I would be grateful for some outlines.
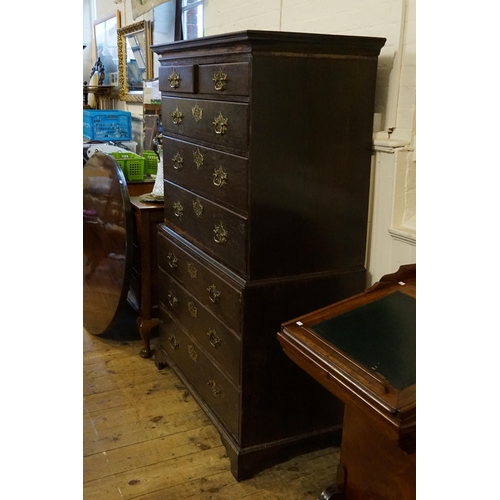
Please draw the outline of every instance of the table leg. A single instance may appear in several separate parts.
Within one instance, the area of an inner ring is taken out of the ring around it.
[[[159,324],[158,318],[143,320],[140,316],[137,320],[139,330],[143,343],[143,347],[139,354],[144,358],[149,358],[152,353],[150,347],[150,332],[153,327]]]

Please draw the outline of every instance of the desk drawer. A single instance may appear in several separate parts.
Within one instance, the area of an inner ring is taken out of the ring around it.
[[[196,71],[197,67],[193,65],[187,65],[185,66],[161,66],[159,69],[159,90],[166,92],[179,92],[192,93],[196,92]]]
[[[241,290],[236,288],[223,279],[198,257],[188,250],[180,243],[172,241],[165,231],[160,227],[158,234],[158,259],[160,268],[166,271],[184,286],[187,291],[196,297],[210,311],[236,332],[240,332],[241,324],[241,305],[242,295]]]
[[[198,344],[181,328],[180,324],[171,317],[160,302],[159,340],[167,354],[190,382],[197,393],[235,437],[239,438],[239,420],[240,394],[238,390],[226,377],[209,359]]]
[[[244,103],[239,103],[219,101],[213,101],[171,97],[162,97],[162,115],[163,131],[164,135],[175,134],[208,142],[218,147],[228,147],[246,153],[248,146],[248,105]]]
[[[164,185],[165,209],[165,224],[170,227],[201,248],[215,258],[223,262],[229,267],[240,275],[244,275],[246,271],[246,257],[247,219],[208,200],[165,180]]]
[[[190,294],[174,279],[164,271],[160,269],[160,295],[162,303],[171,316],[178,320],[181,324],[215,362],[238,387],[240,383],[240,367],[241,345],[240,339],[225,325],[205,308],[194,296]]]
[[[240,209],[246,212],[247,208],[247,194],[248,188],[247,159],[242,157],[218,151],[175,139],[164,137],[163,144],[164,178],[211,199]]]
[[[247,96],[249,87],[249,64],[245,62],[239,63],[218,64],[202,65],[199,66],[199,93],[215,94],[222,95],[236,95]]]

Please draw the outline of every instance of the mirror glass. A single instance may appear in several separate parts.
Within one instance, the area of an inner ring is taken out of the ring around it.
[[[137,23],[118,29],[118,46],[119,68],[120,99],[126,101],[141,102],[143,98],[143,81],[151,78],[152,70],[152,56],[150,48],[150,34],[149,21],[142,21]]]
[[[120,12],[118,9],[115,13],[97,20],[94,23],[95,62],[99,59],[104,68],[104,80],[101,84],[107,86],[111,85],[116,87],[118,92],[118,58],[117,31],[120,27]]]

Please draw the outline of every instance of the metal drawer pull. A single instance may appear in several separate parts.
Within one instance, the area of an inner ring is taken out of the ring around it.
[[[200,200],[195,200],[193,203],[193,210],[196,216],[198,217],[202,217],[204,209],[203,205],[201,204]]]
[[[172,119],[174,124],[179,125],[181,125],[182,121],[184,116],[182,112],[176,106],[176,110],[171,114]]]
[[[218,117],[215,118],[213,124],[215,127],[215,133],[218,135],[224,135],[227,129],[228,119],[224,117],[223,116],[221,112],[220,112]]]
[[[198,355],[193,345],[191,344],[189,345],[188,346],[188,352],[191,358],[195,363],[197,360]]]
[[[210,344],[215,348],[216,348],[220,345],[221,341],[220,337],[218,337],[217,333],[215,328],[209,328],[207,335],[208,335]]]
[[[178,298],[174,292],[173,291],[169,291],[167,295],[168,299],[168,303],[169,303],[171,307],[177,307],[178,303]]]
[[[172,158],[173,164],[174,169],[180,170],[183,166],[183,159],[181,155],[180,155],[178,151],[175,156]]]
[[[221,222],[217,225],[216,225],[213,231],[214,233],[214,241],[219,244],[223,244],[227,241],[228,233],[226,229],[224,227],[222,222]]]
[[[193,152],[193,159],[196,165],[197,169],[199,169],[203,164],[204,157],[197,147],[197,150]]]
[[[220,299],[221,294],[217,289],[215,284],[211,284],[207,289],[207,292],[208,290],[210,300],[214,303],[217,303]]]
[[[182,204],[178,201],[173,204],[173,208],[175,216],[181,219],[183,214],[183,208]]]
[[[197,268],[190,262],[188,262],[187,265],[187,269],[189,274],[192,279],[195,279],[197,276]]]
[[[227,81],[227,74],[223,73],[222,68],[220,68],[218,72],[213,76],[214,87],[216,91],[221,91],[225,90]]]
[[[195,302],[189,301],[188,304],[188,310],[190,314],[193,318],[196,318],[197,316],[197,309],[194,303]]]
[[[179,87],[181,78],[180,77],[177,73],[175,69],[174,68],[172,73],[168,78],[168,79],[170,83],[170,87],[173,88],[177,88]]]
[[[180,348],[180,346],[175,336],[176,335],[172,335],[168,337],[171,348],[175,350]]]
[[[192,115],[196,122],[197,123],[202,119],[203,111],[198,105],[195,105],[192,109]]]
[[[209,380],[207,383],[207,384],[211,389],[212,392],[215,397],[219,397],[221,395],[221,391],[217,386],[216,382],[213,380]]]
[[[213,178],[213,184],[218,187],[222,187],[226,185],[227,184],[228,174],[223,169],[220,165],[218,169],[214,169]]]
[[[167,256],[167,260],[170,267],[173,268],[177,268],[178,262],[178,258],[171,252],[169,252]]]

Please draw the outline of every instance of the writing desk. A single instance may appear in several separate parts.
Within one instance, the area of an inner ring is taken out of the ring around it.
[[[411,500],[416,498],[416,352],[416,265],[400,266],[398,272],[385,276],[365,292],[283,324],[278,339],[285,353],[299,366],[314,378],[345,404],[339,467],[337,471],[337,484],[321,493],[320,500],[343,498],[351,500]]]
[[[130,196],[130,203],[133,216],[133,243],[134,247],[128,301],[138,313],[137,325],[144,344],[139,356],[147,358],[151,356],[150,341],[151,329],[158,324],[158,279],[157,238],[157,225],[163,221],[164,202],[142,202],[139,196]]]

